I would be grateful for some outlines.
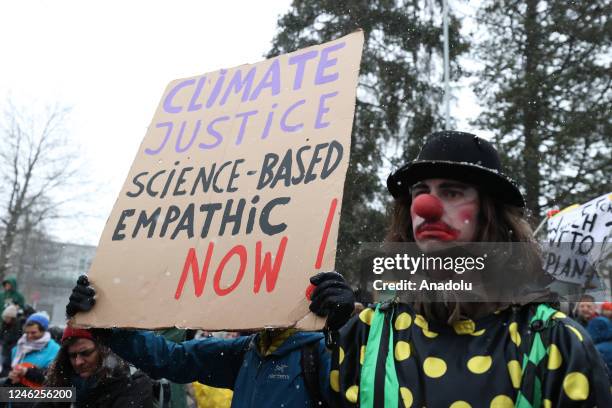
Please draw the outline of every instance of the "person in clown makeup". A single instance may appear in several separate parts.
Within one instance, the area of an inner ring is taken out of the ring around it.
[[[329,378],[337,407],[450,407],[454,408],[483,407],[612,407],[612,398],[606,370],[587,332],[578,324],[552,307],[555,297],[545,288],[551,279],[542,269],[540,253],[531,229],[524,217],[524,199],[518,187],[503,171],[497,151],[492,144],[472,134],[452,131],[431,133],[416,159],[393,172],[387,180],[387,188],[395,200],[386,242],[391,243],[412,243],[423,256],[467,254],[462,248],[474,243],[501,243],[512,249],[515,242],[522,250],[493,260],[498,267],[485,269],[482,275],[486,295],[495,290],[498,297],[488,297],[476,302],[453,300],[452,296],[433,297],[426,301],[396,298],[392,301],[373,305],[350,317],[351,303],[350,288],[339,273],[331,272],[317,274],[310,280],[315,287],[311,297],[311,311],[327,318],[327,340],[334,353]]]

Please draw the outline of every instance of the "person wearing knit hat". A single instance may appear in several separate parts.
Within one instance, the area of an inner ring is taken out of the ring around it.
[[[94,340],[93,336],[89,330],[85,329],[74,328],[67,326],[64,330],[61,340],[61,344],[64,344],[67,340],[75,338],[80,338],[87,339],[92,341]]]
[[[8,376],[10,382],[14,385],[20,384],[25,386],[34,387],[39,386],[44,380],[46,370],[54,359],[59,349],[59,345],[52,339],[48,331],[49,317],[46,312],[38,312],[29,316],[24,325],[24,333],[11,352],[11,370]]]
[[[19,309],[18,306],[14,305],[10,305],[6,307],[2,313],[2,319],[6,321],[6,319],[17,318],[18,313]]]
[[[0,373],[0,377],[6,377],[11,369],[11,351],[18,341],[22,334],[22,326],[21,322],[18,318],[18,314],[19,310],[17,305],[10,305],[6,307],[2,313],[2,319],[0,331],[0,336],[2,348],[2,368]]]
[[[100,342],[109,346],[114,352],[155,378],[164,378],[174,383],[183,384],[196,381],[217,388],[233,389],[232,407],[262,407],[311,408],[324,407],[329,395],[329,388],[326,378],[330,362],[330,354],[325,347],[323,334],[316,332],[300,332],[293,328],[285,329],[269,328],[255,333],[228,339],[205,337],[188,341],[167,339],[150,331],[118,329],[96,329],[96,335]],[[76,313],[89,312],[96,303],[96,293],[87,276],[80,276],[70,297],[66,310],[67,317],[73,317]]]
[[[601,307],[601,315],[606,317],[607,318],[612,321],[612,302],[604,302]]]
[[[0,291],[0,310],[2,310],[9,305],[14,304],[22,308],[25,306],[25,299],[23,295],[18,290],[18,286],[16,278],[13,276],[7,276],[2,282],[3,290]]]
[[[36,323],[43,332],[48,330],[49,322],[49,317],[47,313],[43,311],[44,312],[38,312],[34,313],[28,317],[24,325],[28,325]]]
[[[74,328],[67,326],[64,331],[61,340],[62,347],[65,349],[70,361],[72,367],[77,375],[83,378],[89,378],[99,369],[101,362],[101,357],[98,346],[89,330]],[[61,350],[60,357],[61,359]]]
[[[141,372],[131,374],[128,364],[116,355],[107,347],[96,341],[90,330],[68,327],[64,330],[61,340],[61,347],[55,360],[48,371],[44,386],[53,387],[76,387],[76,407],[85,407],[89,408],[100,407],[118,408],[123,407],[144,408],[153,407],[152,386],[151,380]],[[60,403],[54,404],[50,403],[44,407],[62,407]]]

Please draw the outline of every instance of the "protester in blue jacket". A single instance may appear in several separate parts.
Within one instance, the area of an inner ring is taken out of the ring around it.
[[[587,329],[594,343],[597,350],[598,350],[607,366],[608,370],[608,374],[612,384],[612,322],[606,317],[595,317],[587,324]]]
[[[8,376],[9,380],[12,384],[16,384],[32,387],[40,386],[44,380],[44,376],[47,369],[56,356],[60,348],[58,344],[52,339],[48,330],[49,321],[47,313],[34,313],[28,317],[24,325],[24,334],[18,341],[11,354],[11,370]]]
[[[114,329],[106,330],[99,329],[94,331],[100,341],[106,344],[117,354],[154,378],[164,378],[177,383],[188,383],[196,381],[206,385],[234,390],[231,407],[323,407],[327,405],[330,397],[329,381],[330,357],[322,334],[299,332],[292,329],[263,331],[257,334],[230,339],[204,338],[178,343],[172,342],[150,332]],[[67,315],[71,317],[78,312],[87,312],[93,305],[95,292],[83,275],[77,282],[67,307]],[[354,295],[349,290],[343,295],[350,298]],[[341,312],[350,314],[352,309]],[[344,321],[346,317],[338,319]]]

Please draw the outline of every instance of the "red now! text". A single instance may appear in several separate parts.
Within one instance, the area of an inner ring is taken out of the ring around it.
[[[245,246],[238,244],[231,248],[220,261],[214,273],[213,280],[213,289],[217,296],[224,296],[229,294],[237,288],[243,280],[248,262],[248,254]],[[271,253],[266,251],[263,255],[262,241],[257,241],[255,247],[254,279],[253,286],[253,292],[258,294],[265,278],[265,288],[268,293],[274,290],[282,263],[288,239],[287,237],[283,237],[279,245],[273,263]],[[199,297],[203,294],[214,249],[214,243],[210,242],[204,255],[202,269],[199,268],[198,256],[194,247],[189,248],[175,294],[175,299],[180,299],[190,270],[192,273],[195,297]],[[221,287],[221,281],[226,265],[233,257],[237,257],[239,261],[239,269],[233,282],[228,287]]]

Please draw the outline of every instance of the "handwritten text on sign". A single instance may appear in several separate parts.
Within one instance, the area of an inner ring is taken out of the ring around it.
[[[295,325],[309,313],[304,295],[310,276],[319,270],[333,268],[339,211],[348,160],[358,70],[363,36],[358,32],[338,40],[261,62],[174,81],[167,87],[104,231],[90,275],[104,294],[91,315],[79,317],[79,323],[103,326],[111,324],[133,327],[166,327],[175,325],[213,329],[239,329]],[[115,308],[122,294],[133,300],[130,306],[137,316],[122,316],[118,324]],[[228,314],[238,303],[250,306]]]
[[[605,194],[567,212],[562,212],[552,217],[548,222],[548,239],[547,252],[545,256],[545,269],[556,278],[562,281],[579,284],[586,284],[589,280],[593,283],[601,271],[597,271],[598,266],[608,252],[612,249],[610,245],[612,238],[612,194]]]

